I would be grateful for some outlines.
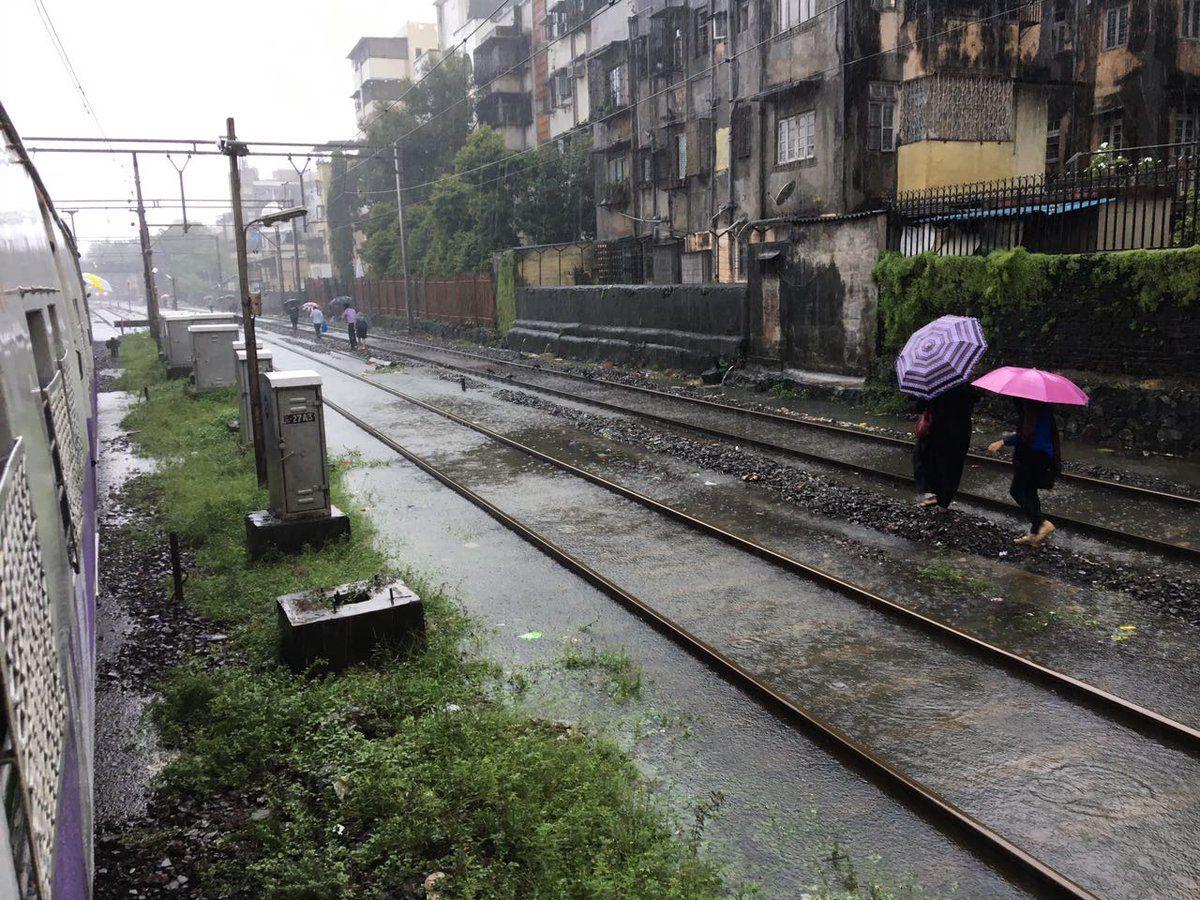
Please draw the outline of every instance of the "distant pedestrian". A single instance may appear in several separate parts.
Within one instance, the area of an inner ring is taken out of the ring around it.
[[[348,304],[343,311],[342,316],[347,325],[350,350],[357,351],[357,334],[356,329],[357,313],[353,305]]]
[[[926,495],[919,503],[924,506],[937,506],[942,512],[949,508],[959,487],[972,433],[972,409],[980,398],[980,391],[968,384],[961,384],[947,390],[928,400],[921,401],[923,407],[913,454],[914,474],[918,489]]]
[[[354,327],[359,345],[365,350],[367,347],[367,338],[369,322],[366,315],[359,313],[357,315]]]
[[[323,313],[319,307],[315,306],[310,310],[310,321],[313,327],[318,340],[323,340],[322,334],[325,323],[325,318]]]
[[[1030,533],[1019,536],[1014,542],[1020,544],[1040,545],[1055,531],[1055,526],[1042,515],[1038,490],[1052,488],[1061,469],[1061,455],[1059,430],[1051,408],[1048,404],[1021,398],[1014,398],[1018,424],[1016,431],[990,444],[987,450],[997,454],[1005,445],[1013,448],[1013,475],[1009,494],[1030,520]]]
[[[298,327],[299,311],[299,305],[295,299],[290,299],[284,303],[291,323],[292,330],[296,331]]]

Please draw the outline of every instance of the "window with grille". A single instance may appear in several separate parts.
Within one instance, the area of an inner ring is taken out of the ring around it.
[[[626,154],[609,157],[608,161],[607,180],[609,185],[618,186],[623,185],[627,179]]]
[[[1059,0],[1054,9],[1051,27],[1052,50],[1056,53],[1066,50],[1070,42],[1070,26],[1067,19],[1068,10],[1064,1]]]
[[[622,65],[609,70],[608,76],[608,80],[610,99],[614,106],[620,106],[624,104],[625,92],[625,79]]]
[[[736,8],[736,28],[739,33],[747,29],[750,24],[750,0],[738,0]]]
[[[714,14],[712,18],[712,33],[713,41],[717,43],[725,41],[727,37],[728,27],[727,28],[728,14],[722,11]]]
[[[1125,46],[1128,41],[1128,28],[1129,6],[1125,3],[1107,10],[1105,22],[1105,49],[1107,50]]]
[[[680,132],[675,135],[676,147],[676,179],[680,181],[685,180],[687,169],[687,146],[686,133]]]
[[[1174,131],[1175,155],[1180,158],[1194,156],[1194,148],[1197,138],[1197,114],[1178,112],[1175,116],[1175,126]]]
[[[815,111],[808,111],[795,116],[780,119],[777,128],[777,164],[782,164],[815,159]]]
[[[1048,127],[1046,143],[1046,164],[1054,164],[1059,161],[1061,152],[1061,132],[1057,121],[1051,123],[1051,127]]]
[[[813,18],[816,13],[816,0],[777,0],[777,13],[778,31],[782,32],[804,23]]]
[[[709,48],[708,33],[709,25],[707,8],[702,7],[694,11],[693,25],[694,41],[693,39],[694,55],[698,57],[706,55]]]
[[[1200,40],[1200,0],[1182,0],[1182,13],[1180,27],[1180,33],[1182,37],[1194,40]]]
[[[868,149],[889,152],[895,150],[895,116],[897,87],[894,83],[877,82],[869,84],[868,145]]]
[[[1102,121],[1101,130],[1101,143],[1107,143],[1109,150],[1120,150],[1123,146],[1123,120],[1120,114],[1111,114]]]

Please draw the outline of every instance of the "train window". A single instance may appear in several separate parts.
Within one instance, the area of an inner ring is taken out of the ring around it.
[[[54,359],[52,352],[45,314],[40,310],[33,310],[26,313],[28,329],[33,352],[39,387],[44,388],[48,386],[54,375],[55,371]]]
[[[61,359],[64,353],[64,347],[62,337],[62,333],[57,308],[55,304],[51,303],[47,305],[49,316],[55,354],[55,359]]]
[[[82,358],[82,353],[76,348],[75,353],[77,360],[77,365],[80,378],[83,379],[84,377],[84,368]]]

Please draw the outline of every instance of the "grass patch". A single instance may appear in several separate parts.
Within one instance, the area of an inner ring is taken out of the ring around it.
[[[625,651],[597,651],[593,649],[586,653],[571,647],[559,659],[559,665],[569,671],[579,671],[583,670],[599,672],[605,679],[607,691],[612,698],[623,703],[641,696],[642,674],[640,667],[634,665]]]
[[[971,574],[950,563],[944,562],[936,562],[927,565],[917,570],[917,574],[922,581],[931,585],[947,588],[951,588],[971,593],[978,593],[986,591],[991,584],[988,580]]]
[[[178,382],[155,380],[148,401],[134,407],[125,421],[139,447],[160,464],[131,486],[156,513],[158,527],[178,531],[196,556],[187,589],[187,600],[234,637],[230,656],[219,667],[184,666],[165,678],[151,714],[165,745],[176,753],[162,775],[161,789],[169,798],[236,798],[257,813],[228,821],[202,846],[180,829],[156,835],[130,834],[130,841],[186,841],[201,861],[200,894],[211,898],[258,896],[291,900],[417,896],[414,886],[434,871],[445,872],[444,896],[479,898],[577,897],[707,898],[724,894],[720,867],[701,853],[699,829],[683,830],[659,807],[631,761],[613,742],[531,717],[507,701],[501,674],[474,646],[474,625],[451,599],[410,572],[405,578],[425,599],[429,645],[408,659],[381,652],[371,663],[336,677],[298,677],[276,664],[275,596],[368,578],[389,568],[367,522],[353,513],[353,538],[320,551],[250,562],[245,554],[242,516],[265,502],[249,455],[239,452],[224,422],[235,414],[233,398],[220,392],[193,399]],[[642,678],[624,654],[593,654],[576,665],[603,669],[618,691],[634,696]],[[129,340],[124,355],[131,371],[156,377],[143,357],[154,352],[150,341]],[[355,511],[340,482],[341,466],[333,466],[335,503]]]
[[[135,332],[120,338],[120,355],[117,362],[123,369],[115,381],[117,391],[140,392],[145,388],[167,381],[165,364],[158,358],[156,345],[148,332]]]

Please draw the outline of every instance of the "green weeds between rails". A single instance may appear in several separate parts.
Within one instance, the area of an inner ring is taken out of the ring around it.
[[[159,461],[157,469],[132,485],[158,520],[143,527],[177,530],[196,558],[187,584],[187,601],[231,635],[230,649],[220,666],[188,665],[166,676],[152,714],[164,743],[175,754],[162,776],[160,789],[168,799],[239,798],[255,814],[236,817],[196,852],[201,864],[200,893],[209,897],[259,896],[294,900],[421,895],[417,886],[433,871],[447,873],[441,887],[446,898],[605,897],[706,898],[723,894],[721,869],[700,852],[700,839],[674,837],[674,823],[654,801],[631,761],[614,744],[569,727],[533,719],[504,701],[500,671],[474,651],[472,623],[451,600],[415,576],[405,575],[427,602],[428,648],[410,659],[386,655],[336,678],[297,677],[275,664],[274,596],[373,576],[388,565],[365,520],[355,518],[352,539],[318,553],[248,563],[243,546],[243,515],[265,503],[248,456],[239,452],[224,423],[237,414],[231,395],[189,398],[180,382],[164,382],[148,337],[134,336],[123,342],[126,390],[150,389],[150,400],[135,406],[125,421],[141,451]],[[605,661],[632,692],[635,669]],[[355,509],[335,478],[335,503]],[[181,838],[181,829],[166,825],[161,841]]]

